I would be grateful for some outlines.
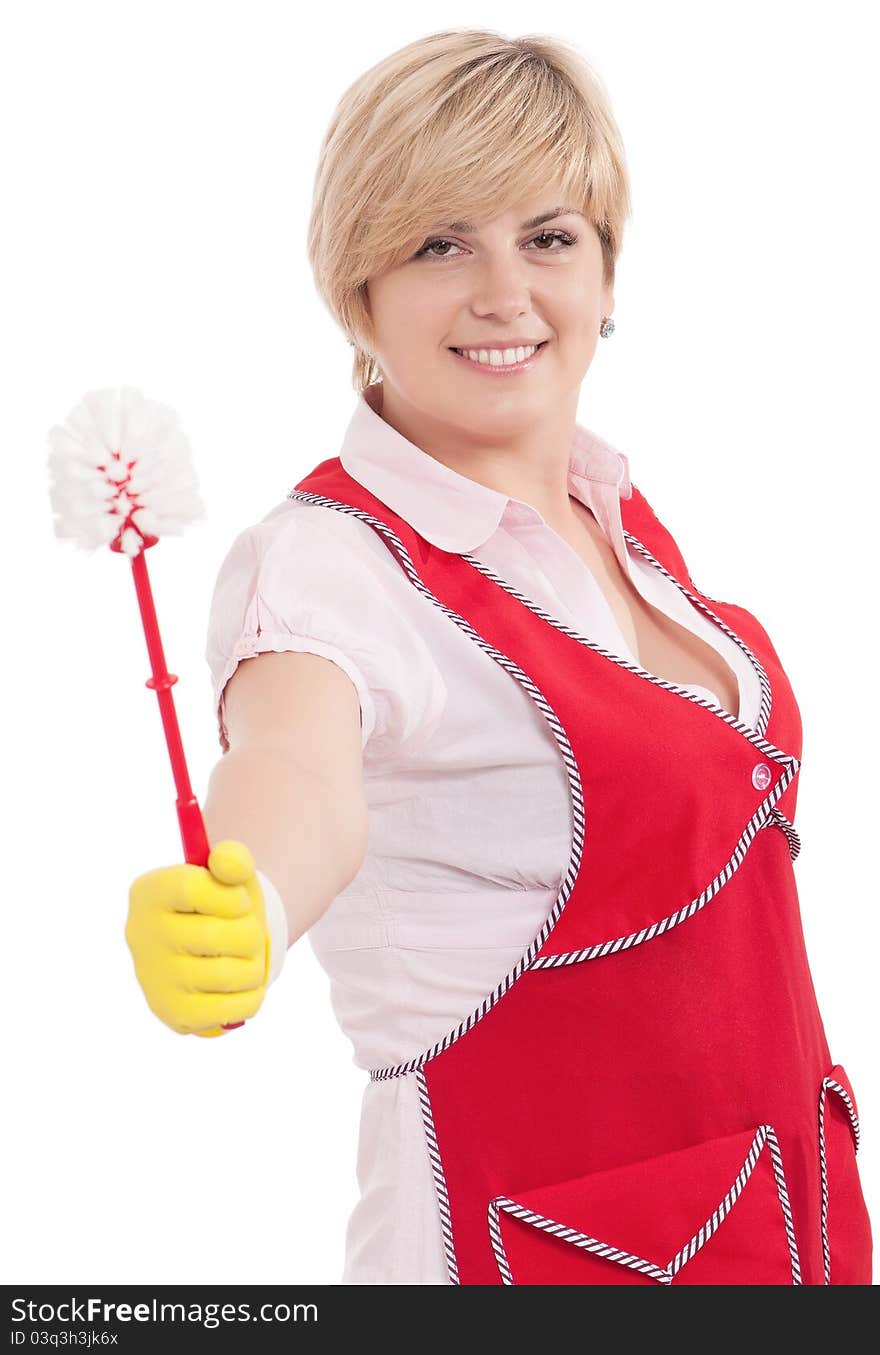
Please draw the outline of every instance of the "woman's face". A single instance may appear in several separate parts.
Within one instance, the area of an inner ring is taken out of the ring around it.
[[[601,318],[613,312],[613,289],[603,284],[601,240],[592,224],[575,210],[556,212],[567,205],[556,186],[552,185],[489,223],[471,223],[472,229],[440,222],[412,256],[368,282],[368,302],[373,321],[372,350],[383,374],[386,396],[442,424],[462,424],[472,435],[499,433],[506,424],[521,428],[577,404],[577,393],[594,355]],[[453,347],[474,349],[517,346],[523,342],[546,342],[529,366],[515,372],[487,371],[453,352]]]

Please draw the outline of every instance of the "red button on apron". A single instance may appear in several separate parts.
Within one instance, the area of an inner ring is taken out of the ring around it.
[[[765,790],[770,785],[772,778],[772,771],[766,763],[761,762],[755,765],[752,774],[752,782],[756,789]]]

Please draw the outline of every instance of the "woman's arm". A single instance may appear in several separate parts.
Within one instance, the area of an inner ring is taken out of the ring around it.
[[[225,687],[224,700],[229,749],[211,771],[203,815],[209,840],[239,839],[251,850],[256,865],[277,888],[284,903],[291,944],[313,924],[359,871],[367,849],[368,821],[363,775],[359,702],[356,690],[348,675],[329,659],[306,652],[265,652],[242,661]]]

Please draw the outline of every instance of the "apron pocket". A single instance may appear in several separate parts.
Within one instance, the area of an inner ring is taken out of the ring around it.
[[[779,1144],[772,1126],[762,1125],[739,1134],[708,1140],[692,1147],[566,1181],[493,1199],[488,1206],[489,1234],[503,1284],[660,1284],[790,1285],[802,1282]]]
[[[871,1284],[871,1227],[863,1195],[856,1161],[860,1132],[856,1100],[844,1066],[837,1064],[824,1079],[820,1088],[818,1122],[819,1161],[822,1199],[822,1243],[825,1284]]]

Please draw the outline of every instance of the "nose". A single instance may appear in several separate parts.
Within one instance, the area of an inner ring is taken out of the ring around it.
[[[531,310],[531,293],[525,277],[526,262],[515,254],[498,253],[484,258],[479,268],[474,271],[471,305],[474,314],[480,316],[494,316],[506,324]]]

